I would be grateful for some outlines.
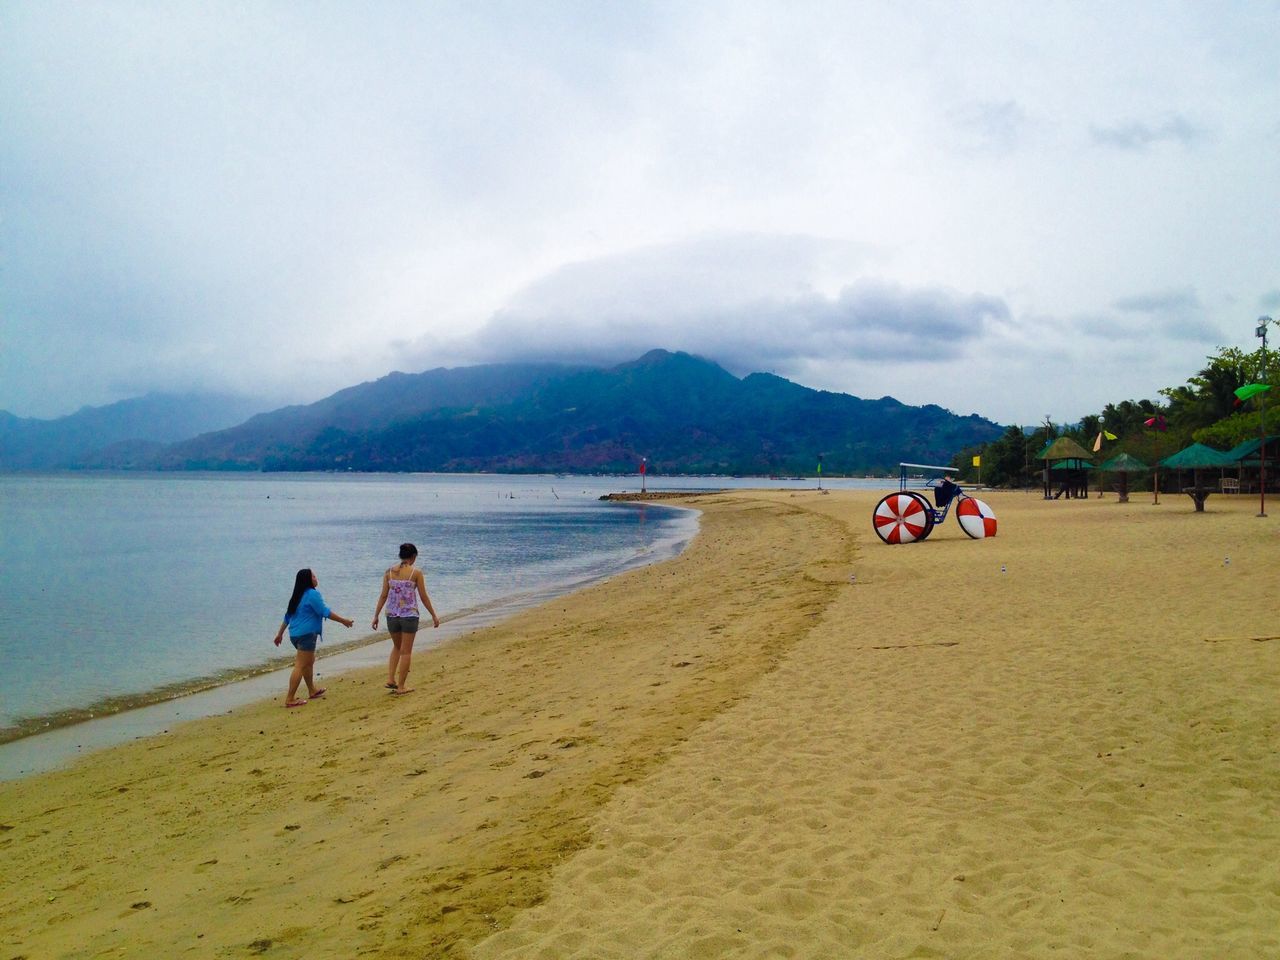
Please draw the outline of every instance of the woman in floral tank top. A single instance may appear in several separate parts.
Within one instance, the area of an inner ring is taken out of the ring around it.
[[[417,558],[416,545],[404,542],[399,549],[400,563],[384,572],[381,591],[372,623],[373,629],[377,630],[380,616],[385,606],[387,615],[387,626],[393,645],[388,664],[388,679],[386,686],[394,695],[412,692],[405,684],[411,665],[412,649],[419,623],[418,596],[422,601],[433,620],[433,627],[439,627],[440,622],[425,588],[424,576],[414,565]]]

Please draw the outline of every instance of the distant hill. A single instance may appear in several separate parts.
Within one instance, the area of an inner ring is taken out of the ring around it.
[[[489,365],[389,376],[346,389],[316,403],[260,414],[240,425],[173,444],[157,454],[151,464],[164,469],[555,472],[633,472],[644,455],[655,473],[718,474],[812,474],[821,452],[828,474],[853,474],[891,470],[901,461],[946,463],[956,451],[1000,436],[1000,426],[978,416],[959,416],[937,406],[909,407],[889,397],[873,400],[812,389],[760,372],[739,379],[709,360],[659,350],[610,369],[543,364]]]
[[[131,467],[152,465],[159,451],[167,444],[238,424],[267,405],[262,401],[216,394],[151,394],[99,407],[85,407],[71,415],[53,419],[22,418],[0,410],[0,470],[22,470],[93,466]]]

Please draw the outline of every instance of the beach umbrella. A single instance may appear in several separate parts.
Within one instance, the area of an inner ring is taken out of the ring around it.
[[[1200,443],[1195,443],[1160,461],[1161,466],[1173,469],[1197,469],[1235,466],[1237,462],[1231,455]]]
[[[1255,454],[1261,447],[1261,439],[1254,439],[1245,441],[1228,451],[1227,454],[1233,461],[1241,462],[1251,455]]]
[[[1148,471],[1150,468],[1140,460],[1127,453],[1120,453],[1099,465],[1098,470],[1104,472],[1111,472],[1119,474],[1119,502],[1128,502],[1128,474]]]
[[[1108,472],[1127,473],[1147,472],[1151,468],[1139,459],[1126,452],[1122,452],[1099,465],[1097,469]]]
[[[1263,449],[1263,439],[1255,438],[1244,442],[1231,449],[1226,454],[1232,461],[1241,466],[1257,467],[1260,463],[1260,453]],[[1274,447],[1276,441],[1280,439],[1280,435],[1270,435],[1265,438],[1267,447]]]
[[[1199,443],[1195,443],[1160,461],[1160,465],[1166,468],[1179,470],[1188,469],[1193,470],[1194,486],[1191,493],[1198,512],[1203,511],[1204,498],[1208,495],[1201,482],[1200,473],[1201,469],[1212,469],[1238,466],[1238,461],[1230,454]]]

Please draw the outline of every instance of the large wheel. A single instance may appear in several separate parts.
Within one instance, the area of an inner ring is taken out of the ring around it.
[[[904,491],[892,493],[884,497],[878,504],[873,515],[873,526],[880,539],[887,544],[909,543],[927,538],[934,525],[933,512],[927,500],[919,494]]]
[[[915,497],[923,507],[926,520],[926,528],[923,534],[918,539],[922,541],[928,538],[935,529],[937,524],[934,506],[927,495],[919,492],[911,492],[911,496]]]
[[[956,506],[957,519],[965,533],[972,538],[981,539],[996,536],[997,520],[993,510],[984,501],[971,497],[964,497]]]

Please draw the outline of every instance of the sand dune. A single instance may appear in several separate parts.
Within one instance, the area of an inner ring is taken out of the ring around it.
[[[1255,957],[1280,955],[1280,891],[1276,691],[1280,665],[1274,570],[1280,518],[1256,519],[1257,501],[1217,496],[1197,515],[1186,498],[1046,502],[1023,493],[985,495],[1001,517],[998,538],[971,542],[951,520],[923,544],[887,548],[870,531],[871,494],[803,491],[702,496],[703,532],[682,558],[619,578],[434,651],[416,666],[417,694],[386,698],[378,674],[330,678],[327,699],[290,712],[270,702],[87,758],[72,769],[0,787],[0,943],[5,957],[612,957]]]

